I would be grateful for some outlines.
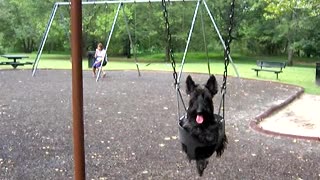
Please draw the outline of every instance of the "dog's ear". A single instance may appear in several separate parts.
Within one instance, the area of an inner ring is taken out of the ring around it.
[[[193,92],[196,86],[194,81],[192,79],[190,75],[189,74],[186,80],[186,93],[189,95]]]
[[[217,95],[218,89],[218,87],[216,79],[214,75],[211,75],[207,82],[207,84],[205,86],[210,92],[213,97],[216,93]]]

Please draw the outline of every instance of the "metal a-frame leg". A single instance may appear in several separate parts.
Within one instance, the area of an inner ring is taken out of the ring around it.
[[[117,20],[121,6],[122,6],[122,3],[119,3],[114,19],[108,39],[106,45],[105,49],[106,53],[106,57],[107,56],[107,52],[110,41],[114,30],[115,24]],[[107,59],[105,58],[104,58],[101,63],[101,65],[98,72],[96,79],[96,82],[98,82],[100,78],[101,73],[103,66],[102,67],[103,62]]]
[[[213,17],[211,13],[205,0],[202,0],[205,7],[212,22],[214,26],[215,30],[216,31],[218,35],[222,45],[223,45],[224,50],[226,51],[226,46],[224,41],[217,26]],[[239,76],[239,74],[237,69],[233,62],[233,61],[230,55],[228,54],[229,59],[238,78]]]
[[[137,60],[136,51],[136,47],[133,42],[131,34],[129,28],[128,24],[128,20],[123,6],[122,7],[124,18],[125,23],[127,32],[128,34],[130,43],[133,48],[134,52],[134,58],[138,73],[138,76],[141,76],[140,69],[139,71],[139,66]]]
[[[191,39],[192,34],[194,27],[197,15],[201,1],[202,0],[198,0],[197,3],[193,18],[189,32],[189,33],[186,46],[185,49],[181,63],[181,66],[180,71],[178,75],[178,79],[177,82],[180,83],[180,81],[184,65],[186,56],[189,46]]]
[[[44,46],[48,36],[52,23],[56,13],[59,6],[58,3],[55,3],[50,16],[46,29],[43,36],[39,47],[38,50],[36,58],[33,64],[32,71],[32,76],[36,76],[35,75],[39,62]]]

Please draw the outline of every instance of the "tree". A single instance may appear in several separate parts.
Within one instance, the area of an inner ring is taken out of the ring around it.
[[[265,11],[264,15],[266,19],[279,19],[280,23],[278,24],[278,28],[280,28],[286,37],[287,43],[286,41],[287,46],[286,48],[288,55],[288,65],[293,65],[293,59],[292,59],[294,51],[294,44],[299,41],[299,36],[298,31],[303,27],[299,27],[299,21],[305,17],[308,17],[319,14],[319,9],[309,8],[315,6],[315,1],[299,0],[263,0],[268,4],[265,8],[266,12]]]
[[[14,49],[18,50],[22,49],[25,52],[31,52],[35,49],[36,41],[40,35],[39,27],[44,26],[44,17],[43,19],[44,14],[47,14],[48,6],[49,2],[40,0],[27,0],[23,1],[15,0],[9,0],[5,1],[1,1],[3,6],[2,5],[1,11],[4,16],[0,16],[6,19],[4,28],[0,31],[5,34],[6,46],[9,47],[14,47]]]
[[[245,1],[236,1],[234,27],[232,35],[234,39],[232,45],[233,53],[237,51],[246,54],[254,54],[281,55],[287,52],[289,64],[295,56],[311,57],[320,56],[320,23],[319,19],[320,11],[319,0],[247,0]],[[30,52],[36,50],[43,36],[55,0],[0,0],[0,51],[19,51]],[[128,18],[129,29],[139,53],[153,53],[168,52],[162,7],[160,3],[138,3],[134,4],[125,4],[125,11]],[[108,6],[98,5],[83,5],[83,32],[84,52],[94,49],[98,42],[106,42],[118,4],[109,4]],[[172,36],[172,44],[176,53],[184,50],[196,3],[192,2],[168,2],[170,28]],[[70,47],[69,36],[69,25],[70,19],[68,6],[60,6],[53,22],[44,50],[50,51],[54,50],[69,51]],[[207,2],[224,39],[228,36],[230,1],[216,0]],[[125,53],[128,48],[128,36],[121,9],[109,48],[109,52],[116,55]],[[205,12],[203,14],[209,51],[222,51],[222,47],[209,18]],[[193,51],[204,51],[203,39],[201,27],[200,14],[198,15],[189,50]],[[64,19],[59,15],[64,14]]]

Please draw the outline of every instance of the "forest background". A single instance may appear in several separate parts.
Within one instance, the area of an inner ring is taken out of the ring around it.
[[[246,0],[236,2],[234,27],[233,34],[232,51],[241,55],[286,56],[289,65],[293,63],[295,58],[313,62],[320,58],[320,0]],[[37,51],[50,16],[55,0],[0,0],[0,54],[10,52],[18,52],[31,53]],[[165,53],[166,45],[164,21],[161,3],[158,3],[143,3],[125,4],[125,13],[129,20],[129,28],[133,37],[135,46],[138,54],[150,54]],[[84,54],[89,50],[94,50],[98,42],[106,42],[118,4],[110,4],[106,5],[83,5],[83,50]],[[183,52],[194,12],[196,2],[171,2],[168,6],[174,52]],[[61,6],[58,10],[49,33],[49,37],[44,48],[44,53],[70,53],[70,6]],[[110,56],[130,56],[130,47],[129,40],[124,20],[123,13],[120,13],[108,51]],[[207,1],[207,2],[223,37],[227,36],[229,23],[230,3],[223,0]],[[214,30],[212,23],[204,8],[202,10],[208,48],[211,52],[223,52],[221,44],[217,35]],[[200,16],[198,15],[190,46],[190,51],[197,52],[204,52],[204,47]]]

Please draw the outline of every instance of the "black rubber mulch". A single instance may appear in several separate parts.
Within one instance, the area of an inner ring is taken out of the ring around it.
[[[142,72],[142,77],[138,77],[135,71],[116,71],[108,72],[107,77],[96,83],[90,72],[84,71],[84,108],[85,130],[86,170],[87,179],[198,179],[194,162],[190,165],[180,150],[180,146],[177,136],[176,95],[172,85],[172,74],[161,72]],[[71,111],[71,70],[40,70],[36,77],[31,77],[30,70],[7,70],[0,72],[0,145],[0,179],[73,179],[72,116]],[[320,147],[319,142],[269,136],[255,132],[249,128],[249,122],[259,114],[267,110],[274,105],[282,102],[300,90],[300,88],[283,84],[251,80],[238,79],[229,77],[228,82],[228,92],[226,106],[226,129],[229,140],[228,148],[220,159],[212,157],[209,165],[201,179],[247,179],[320,179]],[[195,80],[205,82],[209,76],[196,74],[192,76]],[[218,79],[221,85],[221,75]],[[217,97],[216,102],[221,98]]]

